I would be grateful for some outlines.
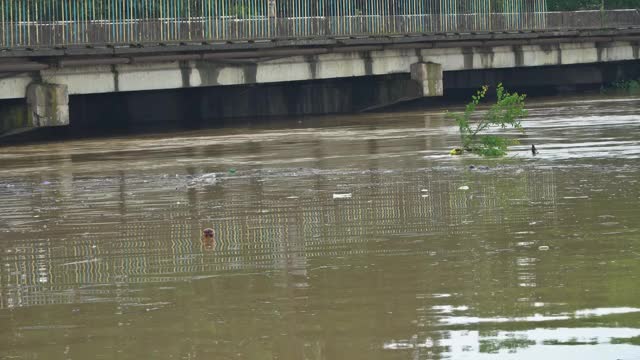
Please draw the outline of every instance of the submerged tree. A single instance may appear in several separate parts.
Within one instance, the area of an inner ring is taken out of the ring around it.
[[[506,154],[509,146],[517,144],[518,140],[485,133],[493,127],[507,128],[512,127],[524,132],[521,123],[521,119],[527,116],[528,112],[524,109],[526,96],[507,92],[501,83],[496,88],[497,101],[485,112],[479,115],[474,115],[480,103],[485,97],[489,86],[484,86],[472,96],[472,100],[466,107],[464,113],[452,113],[447,115],[456,121],[459,127],[461,142],[461,148],[452,150],[452,154],[458,155],[465,151],[484,156],[502,156]]]

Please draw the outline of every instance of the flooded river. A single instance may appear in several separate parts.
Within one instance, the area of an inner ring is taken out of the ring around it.
[[[542,359],[640,359],[640,98],[584,98],[532,101],[520,144],[503,159],[448,156],[448,151],[457,144],[457,130],[441,111],[419,111],[316,118],[257,127],[88,140],[0,148],[0,359]],[[201,241],[201,231],[208,226],[216,230],[215,241]],[[533,142],[541,153],[533,157],[529,148]]]

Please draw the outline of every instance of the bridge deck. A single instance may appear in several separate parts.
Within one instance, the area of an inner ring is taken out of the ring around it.
[[[605,43],[616,41],[624,41],[640,45],[640,26],[621,28],[577,30],[563,30],[503,32],[418,34],[403,35],[292,39],[278,39],[263,41],[239,41],[217,42],[150,43],[142,45],[100,46],[72,46],[53,48],[17,48],[0,51],[0,73],[35,71],[58,67],[105,65],[116,65],[197,60],[222,61],[244,61],[254,59],[293,56],[308,56],[332,53],[363,51],[378,51],[392,49],[420,49],[458,47],[481,47],[539,45],[588,42]]]

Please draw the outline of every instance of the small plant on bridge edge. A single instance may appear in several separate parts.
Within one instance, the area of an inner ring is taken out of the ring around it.
[[[480,103],[485,98],[489,86],[484,86],[472,97],[472,101],[466,105],[464,113],[448,113],[447,116],[454,119],[458,123],[462,147],[452,150],[451,154],[460,155],[465,151],[474,153],[483,156],[502,156],[506,154],[509,146],[517,144],[518,140],[494,135],[482,134],[492,127],[498,127],[503,128],[512,127],[524,132],[521,123],[521,119],[527,116],[528,112],[524,109],[526,94],[508,93],[500,82],[496,88],[497,101],[484,113],[474,116]]]

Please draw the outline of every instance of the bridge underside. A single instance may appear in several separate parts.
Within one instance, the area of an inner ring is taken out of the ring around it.
[[[526,86],[527,82],[564,81],[569,86],[611,77],[582,71],[545,72],[550,69],[592,66],[594,70],[601,64],[640,60],[640,28],[614,31],[597,31],[541,34],[455,35],[454,39],[438,40],[406,37],[384,41],[373,39],[351,39],[338,46],[285,46],[277,48],[245,50],[203,51],[191,47],[187,50],[154,53],[148,49],[128,49],[128,54],[96,54],[97,49],[87,49],[75,56],[48,56],[44,53],[29,57],[5,56],[0,62],[0,99],[15,99],[8,105],[0,106],[0,133],[39,126],[65,125],[69,123],[69,113],[64,107],[71,106],[71,121],[78,116],[96,116],[91,113],[101,108],[100,101],[92,101],[102,95],[107,99],[127,98],[127,113],[137,119],[152,119],[173,113],[168,104],[174,103],[184,117],[200,118],[300,114],[319,114],[364,110],[422,97],[443,95],[443,89],[478,87],[492,76],[474,77],[473,73],[492,71],[510,75],[502,80],[513,87]],[[522,69],[539,69],[536,77],[519,76]],[[162,92],[169,94],[188,94],[183,101],[179,97],[163,96]],[[448,80],[449,86],[443,85],[443,78]],[[84,104],[73,104],[81,98]],[[155,108],[166,108],[162,113]]]
[[[356,112],[368,109],[372,103],[388,101],[387,105],[404,94],[393,93],[403,88],[398,84],[405,84],[411,80],[409,73],[392,75],[293,82],[234,86],[86,95],[72,96],[70,110],[72,121],[71,128],[83,132],[99,129],[149,127],[171,124],[178,127],[195,128],[206,125],[220,126],[237,122],[239,118],[278,117],[282,116]],[[599,88],[602,84],[614,82],[624,78],[640,78],[640,68],[637,61],[624,61],[568,66],[557,66],[445,72],[443,82],[444,93],[465,99],[482,85],[494,85],[501,81],[508,89],[550,95],[554,92]],[[437,97],[423,98],[436,105],[442,102]]]

